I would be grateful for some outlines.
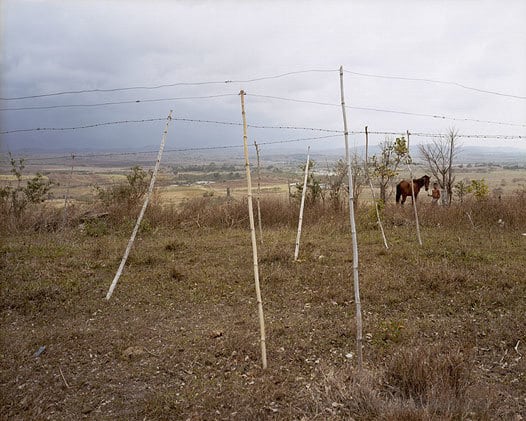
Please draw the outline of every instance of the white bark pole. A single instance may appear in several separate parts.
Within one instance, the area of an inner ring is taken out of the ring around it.
[[[257,162],[257,195],[256,202],[257,206],[258,222],[260,237],[260,243],[263,244],[263,234],[262,229],[261,210],[260,205],[261,191],[261,187],[260,166],[260,162],[259,145],[254,140],[255,150],[256,148]]]
[[[362,350],[362,318],[359,285],[358,256],[358,250],[354,211],[354,206],[353,183],[350,153],[348,145],[348,133],[346,113],[344,94],[343,73],[343,66],[340,66],[340,79],[341,101],[343,120],[346,155],[348,168],[349,188],[349,198],[350,220],[352,238],[353,260],[353,268],[354,290],[356,313],[356,341],[358,366],[361,371],[363,363]]]
[[[410,177],[410,181],[413,207],[414,211],[416,228],[418,241],[420,246],[422,246],[423,245],[420,232],[419,220],[418,217],[417,206],[415,197],[414,188],[413,175],[409,161],[409,136],[410,134],[408,130],[406,131],[407,137],[407,142],[408,156],[406,160],[406,163],[409,171]]]
[[[309,167],[310,161],[310,145],[308,149],[306,165],[305,170],[303,186],[302,193],[300,208],[298,228],[295,246],[294,260],[297,261],[299,253],[300,242],[302,226],[303,214],[305,198],[306,194],[308,174]]]
[[[253,255],[253,264],[255,285],[259,319],[260,329],[260,340],[262,359],[262,364],[263,370],[267,368],[266,342],[265,327],[263,308],[260,288],[259,275],[257,245],[254,220],[252,199],[251,178],[248,152],[247,133],[247,126],[244,101],[245,92],[242,90],[240,91],[243,125],[243,135],[244,151],[247,185],[248,207]]]
[[[365,150],[365,172],[367,180],[369,184],[373,201],[374,202],[378,225],[380,228],[385,248],[389,249],[383,226],[381,219],[377,200],[376,199],[371,179],[369,174],[368,161],[368,128],[366,125],[365,130],[366,143]]]
[[[67,226],[66,225],[67,219],[67,208],[69,196],[69,192],[71,181],[71,179],[73,174],[74,164],[74,160],[75,156],[73,153],[71,156],[72,160],[71,164],[71,168],[65,193],[64,198],[63,220],[63,227]]]
[[[143,218],[151,196],[152,194],[156,178],[164,148],[169,124],[172,119],[172,110],[170,110],[162,137],[160,146],[156,162],[150,183],[143,206],[142,207],[129,241],[119,267],[110,287],[106,296],[106,300],[110,299],[125,266],[128,257],[134,242],[137,233]]]

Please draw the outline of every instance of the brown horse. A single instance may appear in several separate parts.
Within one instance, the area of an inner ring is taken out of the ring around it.
[[[401,203],[402,205],[405,203],[407,196],[412,197],[412,192],[411,183],[406,180],[402,180],[396,187],[396,203],[400,203],[400,197],[402,197]],[[426,191],[428,190],[430,181],[430,176],[425,175],[418,179],[413,179],[413,184],[415,202],[420,189],[424,186]]]

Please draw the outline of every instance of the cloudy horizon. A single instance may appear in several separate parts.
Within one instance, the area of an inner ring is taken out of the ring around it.
[[[526,29],[523,24],[526,13],[525,1],[411,1],[306,1],[259,1],[239,3],[234,1],[106,1],[3,0],[2,5],[1,102],[0,120],[2,132],[36,128],[60,128],[98,125],[90,129],[18,132],[0,136],[2,152],[24,148],[57,150],[138,148],[158,144],[165,122],[141,120],[166,118],[172,108],[177,119],[170,128],[168,144],[176,147],[229,145],[241,141],[241,126],[207,123],[202,120],[241,123],[239,90],[245,90],[248,123],[252,125],[302,127],[342,131],[338,67],[343,64],[349,131],[363,131],[365,126],[376,132],[444,134],[453,126],[462,134],[523,136],[518,138],[463,138],[462,143],[526,149]],[[250,128],[249,139],[263,142],[315,137],[332,134],[324,131]],[[301,142],[323,148],[340,147],[341,137]],[[172,85],[154,89],[135,89],[100,92],[107,89]],[[65,91],[91,91],[82,93],[35,97]],[[105,122],[140,120],[131,124],[100,125]],[[363,135],[350,136],[353,144],[362,143]],[[383,141],[386,135],[372,135],[372,143]],[[415,138],[416,143],[430,140],[424,136]]]

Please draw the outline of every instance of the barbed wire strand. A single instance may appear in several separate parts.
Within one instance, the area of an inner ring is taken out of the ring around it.
[[[159,102],[188,100],[205,99],[212,99],[235,96],[239,94],[218,94],[216,95],[197,96],[175,97],[166,98],[144,99],[130,100],[122,101],[106,102],[87,104],[65,104],[61,105],[39,106],[22,107],[0,108],[0,111],[14,111],[37,110],[72,108],[86,108],[116,105],[135,104]]]
[[[161,117],[138,120],[124,120],[100,123],[71,127],[48,127],[36,128],[18,129],[0,132],[0,134],[8,134],[24,132],[62,131],[79,130],[103,126],[134,123],[139,123],[159,121],[163,121],[166,119]],[[253,125],[248,125],[248,127],[259,129],[279,129],[298,130],[343,133],[341,130],[309,127],[275,125],[277,126],[267,125]],[[204,123],[233,126],[242,126],[242,123],[237,122],[233,122],[213,120],[182,118],[183,117],[175,118],[175,117],[171,119],[182,122]]]
[[[526,123],[517,123],[497,121],[476,119],[470,118],[445,116],[436,114],[431,114],[419,113],[396,110],[392,110],[369,107],[346,106],[346,108],[350,109],[397,114],[432,118],[437,119],[444,119],[458,121],[468,121],[480,123],[503,125],[522,127],[526,127]],[[298,99],[276,96],[253,94],[247,92],[246,95],[255,97],[300,103],[304,103],[335,107],[341,107],[341,104],[323,102],[317,101]]]
[[[100,93],[126,91],[135,90],[152,90],[171,87],[182,86],[196,86],[241,83],[249,83],[266,80],[276,79],[293,75],[317,72],[335,72],[338,70],[320,69],[310,69],[306,70],[295,71],[268,76],[259,77],[248,79],[215,81],[193,82],[179,82],[149,86],[132,86],[116,88],[102,89],[88,89],[64,91],[59,91],[50,93],[24,96],[14,97],[1,97],[0,100],[8,101],[30,99],[74,94],[95,93]]]
[[[152,149],[151,151],[117,152],[110,152],[82,154],[72,153],[79,164],[81,159],[87,159],[104,157],[145,155],[158,153]],[[312,137],[307,137],[258,142],[259,145],[269,145],[282,144],[306,141],[314,141],[327,139],[341,136],[342,132],[336,134]],[[491,135],[483,134],[459,134],[457,138],[504,140],[521,140],[526,138],[526,136],[518,135],[509,135],[495,134]],[[182,152],[229,149],[242,148],[242,145],[217,145],[211,146],[165,149],[165,153],[174,152]],[[31,162],[39,162],[66,159],[71,159],[72,154],[44,157],[27,158],[21,156],[13,157],[14,160],[23,159],[25,164],[31,165]],[[405,136],[405,131],[367,131],[372,135],[397,136]],[[440,138],[446,136],[441,134],[433,133],[415,132],[411,132],[411,136],[426,138]],[[359,131],[348,131],[352,135],[361,135],[366,132],[358,130]],[[0,161],[0,164],[8,165],[10,161]]]
[[[164,121],[166,118],[159,117],[157,118],[152,118],[136,120],[123,120],[97,123],[86,125],[70,127],[50,127],[19,129],[4,131],[0,132],[0,135],[27,132],[62,131],[66,131],[79,130],[104,126],[124,124]],[[281,125],[265,125],[251,124],[247,127],[258,129],[300,130],[336,133],[343,133],[342,130],[312,127]],[[198,119],[180,117],[176,117],[172,120],[183,122],[202,123],[235,126],[241,126],[243,123],[214,120]],[[526,127],[526,125],[521,124],[498,122],[490,122],[496,124],[522,126]],[[287,98],[273,97],[271,98],[296,102],[297,100]],[[415,115],[425,115],[423,114],[409,113],[403,112],[395,112],[397,113]],[[448,118],[441,116],[434,116],[438,118]],[[478,122],[487,122],[482,120],[478,120]],[[357,107],[348,107],[352,109]],[[463,119],[470,121],[469,119]],[[457,118],[452,118],[458,120]]]
[[[29,99],[74,94],[114,92],[136,90],[152,90],[180,86],[196,86],[241,83],[251,83],[259,81],[270,80],[300,74],[325,72],[323,73],[338,72],[338,69],[306,69],[267,76],[244,79],[230,79],[219,81],[179,82],[149,86],[143,85],[103,89],[88,89],[64,91],[60,91],[42,94],[14,97],[2,97],[0,100],[8,101]],[[356,76],[386,79],[391,80],[415,81],[420,82],[455,86],[464,89],[481,93],[524,100],[526,96],[514,95],[496,91],[487,90],[451,81],[445,81],[428,78],[421,78],[401,76],[382,75],[344,70],[347,73]]]
[[[345,73],[351,74],[357,76],[386,79],[394,80],[415,81],[438,84],[442,84],[456,86],[468,90],[470,90],[482,93],[489,94],[518,99],[526,100],[526,96],[522,96],[510,94],[494,91],[486,90],[462,84],[457,82],[437,80],[435,79],[394,76],[371,74],[344,70]]]
[[[97,123],[86,125],[71,127],[46,127],[38,128],[18,129],[7,131],[0,132],[1,135],[8,134],[25,132],[44,131],[65,131],[78,130],[99,127],[104,126],[135,123],[140,123],[162,121],[166,120],[166,118],[148,118],[150,119],[130,120],[123,120]]]

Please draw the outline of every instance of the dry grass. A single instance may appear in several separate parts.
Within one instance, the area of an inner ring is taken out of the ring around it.
[[[350,237],[347,215],[311,207],[305,219],[299,263],[293,262],[297,206],[286,201],[263,201],[264,242],[260,249],[261,282],[267,326],[269,370],[260,370],[256,307],[245,202],[208,197],[186,202],[182,208],[163,208],[154,199],[117,289],[109,302],[103,300],[126,245],[135,218],[115,207],[107,217],[86,219],[84,210],[72,208],[68,226],[59,230],[32,222],[22,227],[2,226],[0,245],[0,313],[2,329],[0,412],[1,419],[359,419],[396,420],[473,419],[513,419],[526,413],[526,391],[524,349],[526,326],[526,285],[524,281],[525,208],[519,198],[511,202],[466,204],[464,209],[420,207],[424,247],[418,247],[410,208],[386,208],[383,215],[390,249],[386,250],[367,206],[357,210],[363,316],[365,371],[357,373],[354,360],[354,312]],[[28,221],[37,221],[43,216],[35,210],[27,213]],[[47,348],[40,357],[33,355],[42,344]],[[505,221],[504,226],[494,221],[497,216]],[[470,211],[473,224],[464,215]]]

